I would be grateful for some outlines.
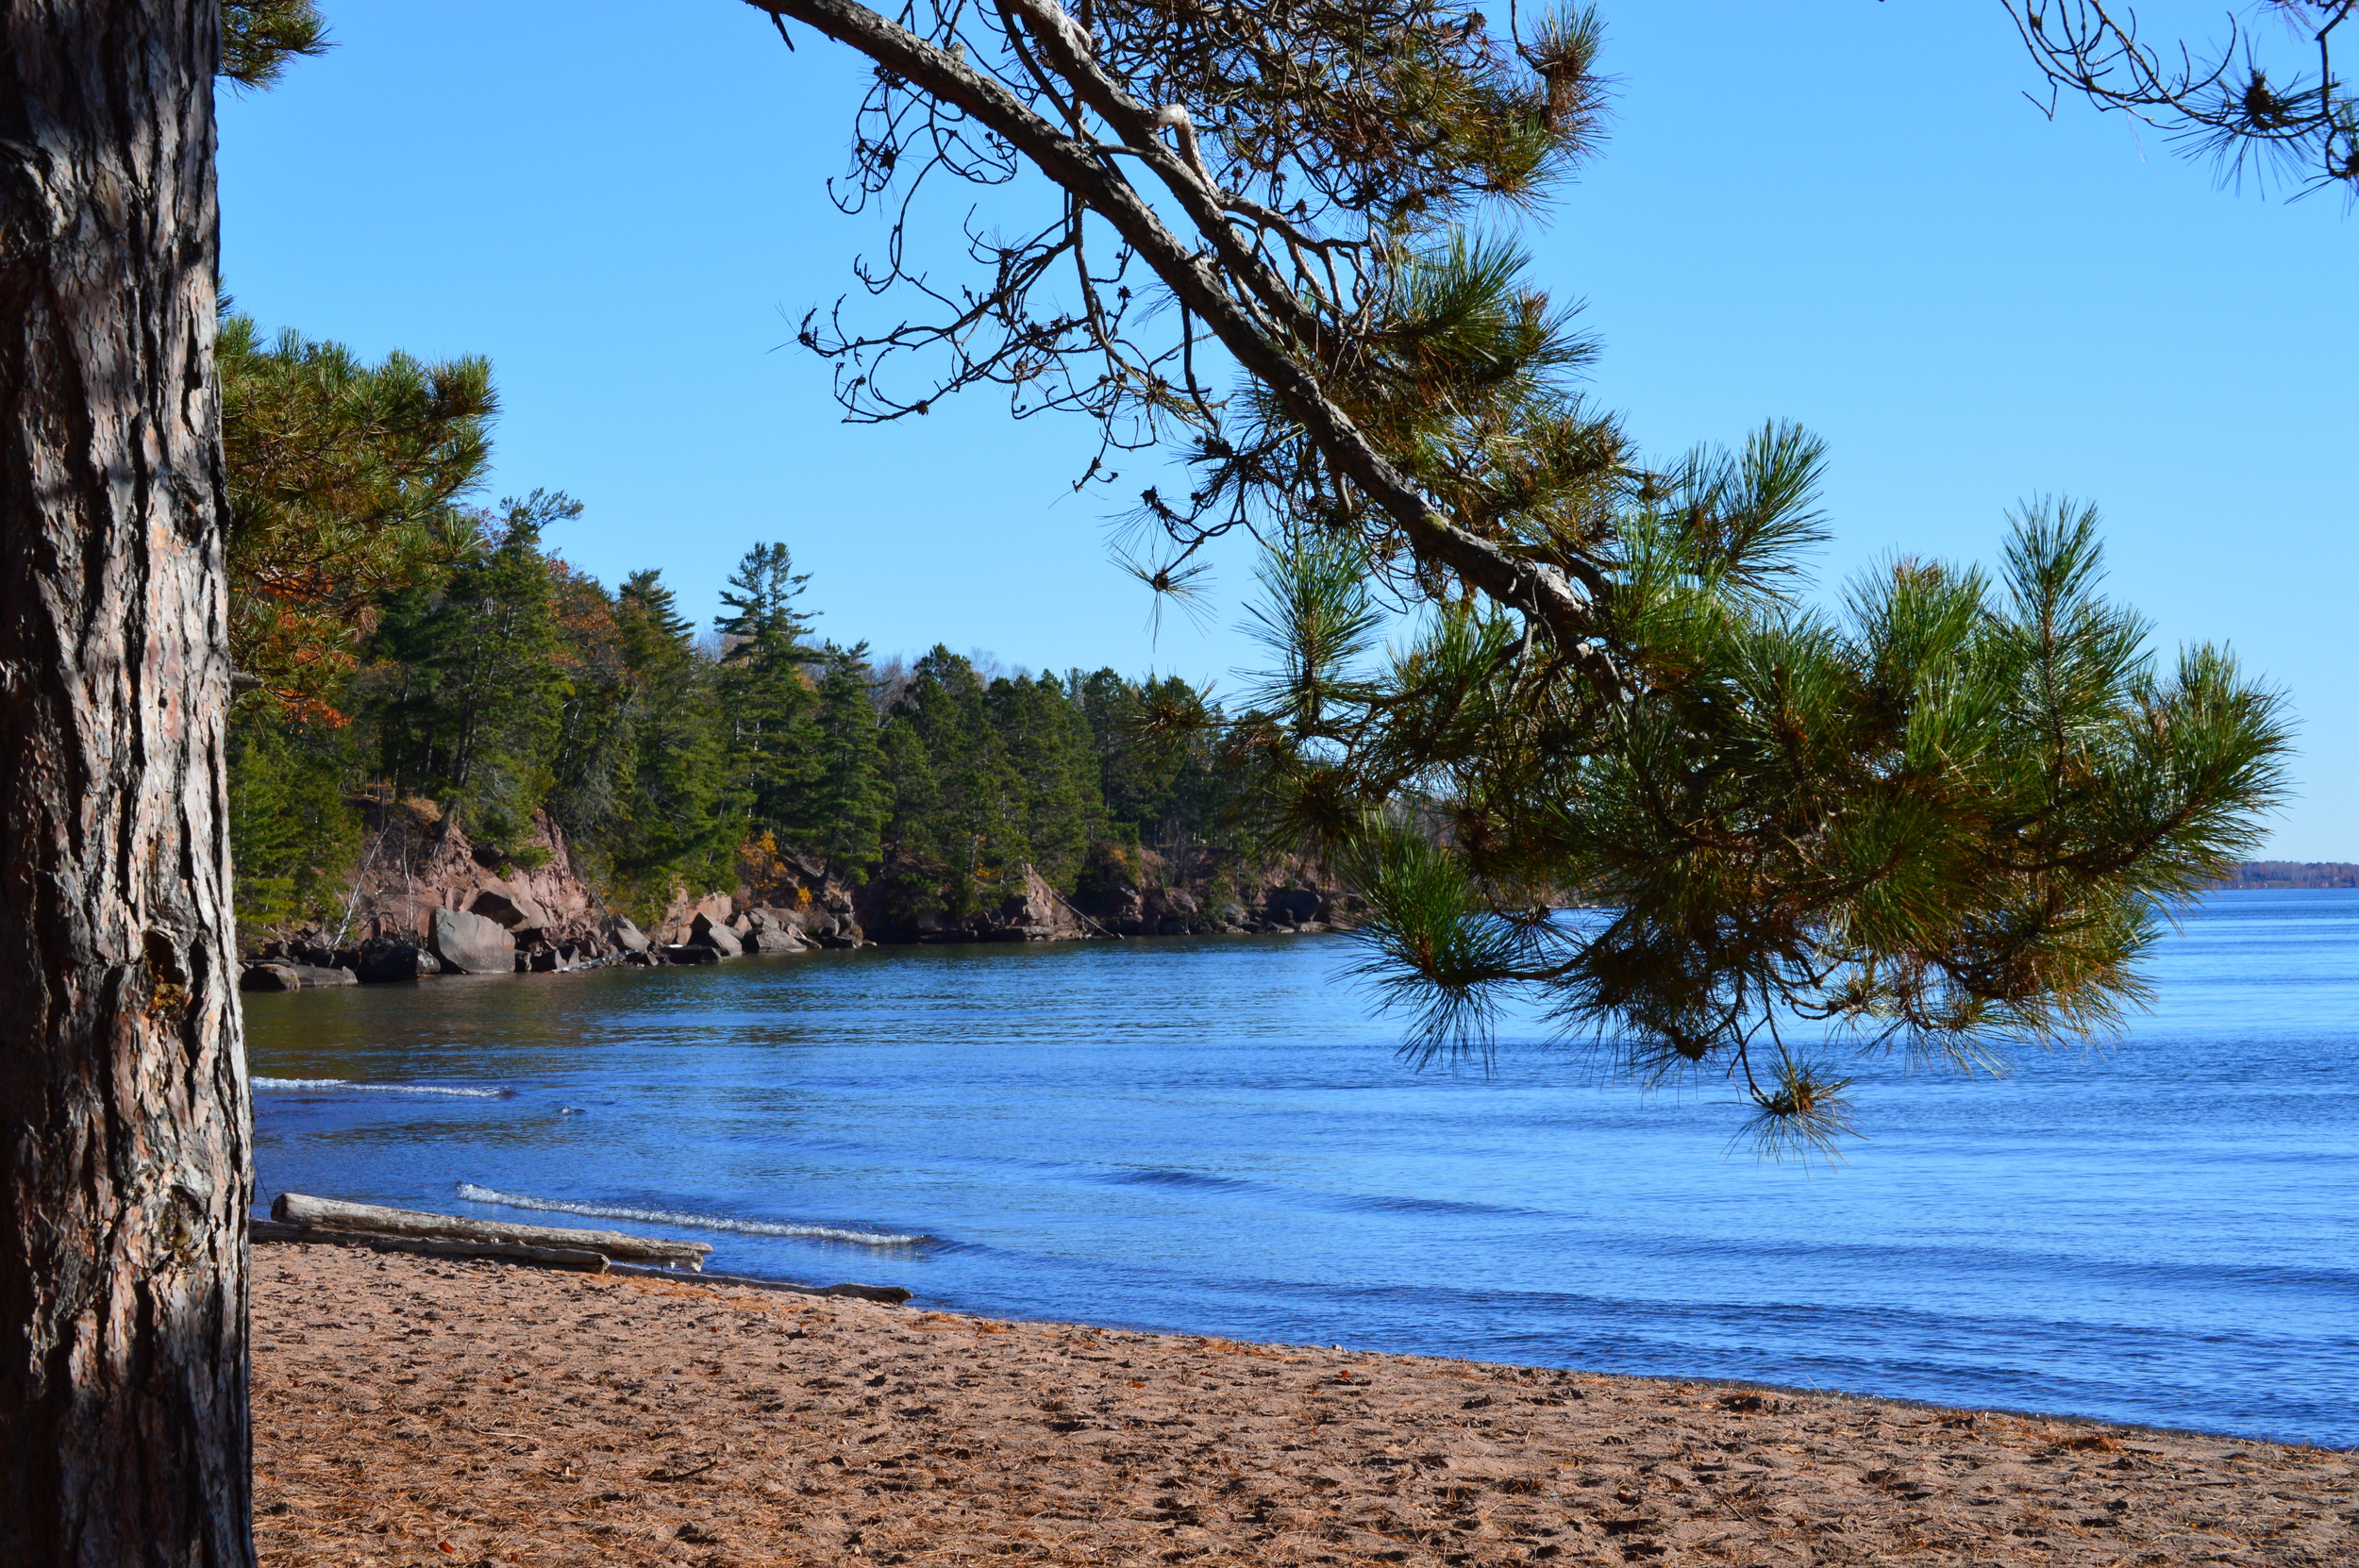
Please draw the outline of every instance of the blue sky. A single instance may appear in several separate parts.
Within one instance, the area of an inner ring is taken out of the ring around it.
[[[1604,345],[1594,391],[1653,452],[1738,439],[1767,417],[1799,420],[1831,442],[1829,585],[1892,554],[1989,559],[2018,499],[2065,492],[2103,509],[2116,592],[2152,616],[2160,642],[2221,641],[2289,692],[2301,725],[2299,790],[2267,851],[2293,859],[2359,859],[2358,504],[2352,484],[2359,318],[2350,308],[2359,225],[2333,197],[2290,204],[2223,192],[2149,132],[2069,104],[2051,125],[2023,99],[2033,76],[1999,4],[1835,0],[1658,5],[1609,0],[1607,69],[1619,82],[1605,152],[1527,240],[1544,285],[1586,306]],[[882,231],[830,206],[862,74],[856,58],[805,33],[789,54],[758,13],[730,0],[626,7],[598,0],[326,0],[338,51],[294,67],[282,89],[223,105],[225,279],[244,310],[368,353],[488,354],[504,401],[492,495],[546,485],[581,497],[588,511],[551,542],[606,580],[653,565],[707,618],[728,570],[753,542],[788,541],[831,636],[912,654],[938,641],[1019,664],[1168,670],[1223,681],[1252,655],[1233,627],[1249,563],[1222,559],[1210,626],[1169,616],[1150,640],[1144,592],[1105,560],[1105,520],[1126,498],[1071,492],[1091,445],[1078,423],[1009,421],[1003,403],[979,396],[894,427],[840,425],[824,366],[792,344],[795,321],[852,287],[848,263]]]

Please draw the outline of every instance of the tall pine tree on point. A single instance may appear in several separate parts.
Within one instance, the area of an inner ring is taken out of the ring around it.
[[[759,543],[745,555],[721,597],[726,611],[714,623],[724,642],[719,685],[730,729],[729,753],[733,782],[746,795],[753,825],[772,831],[790,829],[814,775],[816,699],[805,668],[819,657],[808,641],[812,615],[796,608],[809,574],[796,574],[786,543]]]
[[[660,904],[676,879],[699,889],[733,879],[733,851],[745,826],[743,798],[730,786],[730,761],[719,714],[715,670],[695,646],[695,624],[678,612],[676,595],[654,569],[631,573],[615,594],[613,613],[628,678],[623,714],[628,731],[630,774],[623,823],[606,850],[613,876],[644,902]]]
[[[812,727],[816,743],[815,769],[792,827],[795,837],[819,854],[830,875],[852,885],[863,884],[878,861],[891,793],[883,781],[879,725],[871,695],[865,642],[847,649],[829,642],[823,647]]]
[[[990,683],[986,707],[1016,784],[1011,797],[1028,854],[1037,870],[1053,884],[1069,887],[1079,872],[1092,838],[1101,829],[1104,811],[1098,785],[1096,738],[1083,713],[1068,699],[1063,683],[1046,672],[1034,677],[1002,677]]]
[[[580,505],[563,494],[536,492],[523,501],[510,500],[478,557],[459,567],[438,592],[409,591],[389,605],[379,635],[380,650],[396,660],[389,678],[373,684],[369,699],[380,740],[384,774],[399,790],[427,793],[457,810],[471,832],[503,846],[524,836],[555,778],[550,765],[562,719],[563,674],[554,660],[560,640],[550,559],[540,550],[541,533],[549,525],[579,515]]]
[[[990,713],[985,687],[971,661],[938,644],[912,667],[908,684],[894,706],[893,721],[924,759],[928,782],[902,781],[898,829],[901,851],[915,865],[926,865],[939,888],[937,907],[961,917],[996,899],[1011,867],[1029,857],[1016,803],[1023,788]]]

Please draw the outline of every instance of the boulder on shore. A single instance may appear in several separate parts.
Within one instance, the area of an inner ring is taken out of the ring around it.
[[[647,954],[655,944],[627,917],[617,916],[612,924],[611,936],[622,950],[634,954]]]
[[[673,964],[711,964],[719,962],[722,956],[716,948],[702,943],[666,945],[661,951],[664,959]]]
[[[385,983],[431,976],[441,973],[442,965],[432,954],[410,942],[391,941],[374,941],[363,944],[355,955],[351,967],[358,980],[366,983]]]
[[[744,945],[737,933],[727,925],[700,911],[693,922],[692,945],[709,946],[722,957],[733,958],[743,955]]]
[[[1264,899],[1270,919],[1297,924],[1315,918],[1320,906],[1320,895],[1311,889],[1271,889]]]
[[[808,945],[797,932],[796,921],[791,912],[765,908],[757,908],[740,917],[746,925],[744,944],[747,951],[766,954],[805,951]]]
[[[486,888],[475,895],[470,904],[471,911],[512,931],[522,928],[541,929],[550,925],[550,917],[531,898],[521,892],[507,892]]]
[[[292,962],[265,962],[248,965],[241,974],[240,988],[246,991],[290,991],[354,985],[359,982],[351,970]]]
[[[464,911],[438,908],[432,915],[430,947],[445,968],[469,974],[505,974],[516,971],[515,942],[510,932],[489,918]]]

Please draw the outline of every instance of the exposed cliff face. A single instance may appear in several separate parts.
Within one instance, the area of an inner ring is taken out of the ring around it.
[[[363,978],[406,977],[444,968],[478,972],[496,966],[490,954],[505,950],[517,969],[557,969],[611,957],[623,950],[615,938],[616,918],[580,876],[562,830],[544,814],[536,814],[530,837],[508,858],[484,850],[426,801],[369,803],[370,833],[336,926],[309,926],[281,933],[259,956],[355,970]],[[438,914],[468,914],[470,921],[438,920]],[[416,964],[416,953],[432,955],[435,965]],[[399,976],[374,972],[407,965]]]
[[[335,926],[313,925],[276,933],[253,956],[249,989],[280,989],[331,982],[303,970],[346,970],[363,980],[403,979],[445,973],[560,970],[599,963],[709,962],[743,954],[861,945],[864,938],[853,899],[845,890],[790,857],[764,856],[733,892],[678,890],[661,916],[644,932],[608,904],[577,864],[561,827],[537,813],[527,841],[502,856],[478,845],[427,801],[367,804],[370,835]]]

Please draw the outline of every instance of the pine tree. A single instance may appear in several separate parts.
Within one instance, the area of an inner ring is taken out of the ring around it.
[[[2057,0],[2005,0],[2026,47],[2049,86],[2049,112],[2064,91],[2081,94],[2100,109],[2115,109],[2162,130],[2187,156],[2211,158],[2223,181],[2242,188],[2248,175],[2261,187],[2280,176],[2294,188],[2290,200],[2338,188],[2347,205],[2359,198],[2359,93],[2332,62],[2339,29],[2359,15],[2359,0],[2272,0],[2248,8],[2249,21],[2229,10],[2226,36],[2200,45],[2166,35],[2159,43],[2133,8]]]
[[[338,707],[376,602],[408,586],[434,587],[477,546],[476,519],[458,504],[477,485],[490,460],[489,425],[497,409],[487,362],[478,357],[427,364],[397,352],[371,366],[336,342],[309,341],[291,329],[265,347],[251,319],[230,314],[222,321],[215,351],[222,382],[224,455],[227,480],[231,656],[243,682],[238,710],[341,723]]]
[[[557,675],[560,714],[550,748],[550,786],[544,803],[577,846],[611,842],[626,816],[631,783],[633,742],[629,672],[614,601],[596,580],[560,559],[547,558],[554,629],[549,656]]]
[[[1090,726],[1098,771],[1099,789],[1109,825],[1135,843],[1139,839],[1141,819],[1153,819],[1151,801],[1156,792],[1154,781],[1146,775],[1135,736],[1141,709],[1135,686],[1108,666],[1083,676],[1078,671],[1069,678],[1074,699]]]
[[[243,89],[264,89],[276,85],[290,58],[319,56],[329,49],[325,20],[310,0],[223,0],[220,8],[220,55],[217,75]]]
[[[592,580],[553,560],[560,641],[554,655],[565,701],[547,806],[585,860],[600,869],[617,901],[640,909],[661,903],[678,882],[701,890],[734,881],[733,850],[744,830],[743,813],[728,785],[726,745],[711,664],[695,649],[693,624],[678,614],[674,595],[654,571],[635,572],[611,598]]]
[[[942,793],[926,743],[913,718],[901,710],[897,700],[878,732],[880,771],[885,790],[885,821],[880,832],[884,908],[904,920],[945,909],[944,889],[954,849],[943,842]]]
[[[809,578],[794,572],[790,550],[782,542],[755,545],[743,559],[721,597],[725,611],[714,624],[723,640],[721,692],[730,726],[730,754],[734,783],[747,798],[754,826],[789,835],[804,811],[803,796],[816,779],[815,694],[805,668],[819,657],[807,642],[812,616],[795,608]]]
[[[428,601],[459,563],[481,552],[480,519],[459,505],[488,466],[490,423],[496,409],[488,363],[477,357],[427,364],[398,352],[369,365],[341,345],[288,331],[266,344],[248,317],[223,313],[216,342],[226,485],[229,654],[238,676],[229,722],[231,826],[242,935],[326,915],[320,900],[349,859],[361,827],[344,792],[376,774],[366,753],[366,726],[347,727],[357,666],[386,601],[409,589]],[[318,42],[317,17],[305,6],[225,8],[225,24],[247,29],[225,40],[225,57],[243,51],[250,75],[284,58],[290,40]]]
[[[987,708],[1016,786],[1014,814],[1035,869],[1053,884],[1071,892],[1091,840],[1100,828],[1104,808],[1099,787],[1096,738],[1085,714],[1070,699],[1063,684],[1046,672],[1034,677],[1003,677],[991,683]]]
[[[828,642],[822,650],[813,728],[816,747],[814,775],[791,828],[795,841],[815,850],[832,875],[854,885],[864,882],[879,858],[890,793],[882,778],[879,724],[871,695],[865,642],[847,649]]]
[[[675,594],[653,569],[631,574],[616,596],[616,619],[631,680],[627,709],[633,742],[633,776],[625,824],[608,853],[620,876],[661,898],[675,876],[695,888],[719,886],[733,878],[732,854],[745,830],[744,796],[731,787],[727,722],[722,718],[715,671],[695,646],[694,624],[678,612]]]
[[[991,719],[985,689],[971,662],[938,644],[915,664],[893,712],[925,759],[929,801],[909,821],[897,813],[894,828],[901,842],[923,853],[940,877],[942,905],[953,915],[965,915],[1003,892],[1008,871],[1030,855],[1015,803],[1023,788]]]
[[[229,728],[228,793],[240,944],[251,947],[271,928],[328,914],[328,899],[351,867],[361,839],[361,821],[346,803],[343,787],[348,759],[341,729],[289,721],[276,725],[246,721]]]
[[[1093,735],[1106,812],[1130,840],[1151,843],[1198,839],[1213,831],[1227,811],[1227,792],[1213,758],[1213,739],[1225,722],[1199,691],[1173,676],[1132,682],[1110,668],[1081,677],[1077,672],[1070,681]]]
[[[0,1562],[76,1568],[132,1561],[252,1565],[247,1243],[253,1141],[233,947],[226,764],[232,669],[222,611],[228,587],[213,345],[219,269],[214,73],[226,64],[259,86],[274,75],[275,49],[316,44],[290,29],[309,8],[276,5],[271,27],[238,29],[256,6],[229,7],[234,53],[225,63],[221,8],[125,0],[102,7],[10,8],[1,60],[9,131],[0,139],[0,232],[8,235],[0,351],[0,668],[8,671],[1,737],[0,967],[8,977],[0,1111]]]
[[[555,658],[560,643],[551,567],[538,547],[542,528],[581,510],[569,497],[536,491],[527,500],[507,502],[505,515],[488,527],[483,549],[431,595],[415,589],[396,597],[386,615],[378,642],[390,663],[371,684],[384,773],[397,787],[427,793],[458,811],[471,830],[501,846],[520,839],[554,781],[552,763],[563,715],[563,678]]]

